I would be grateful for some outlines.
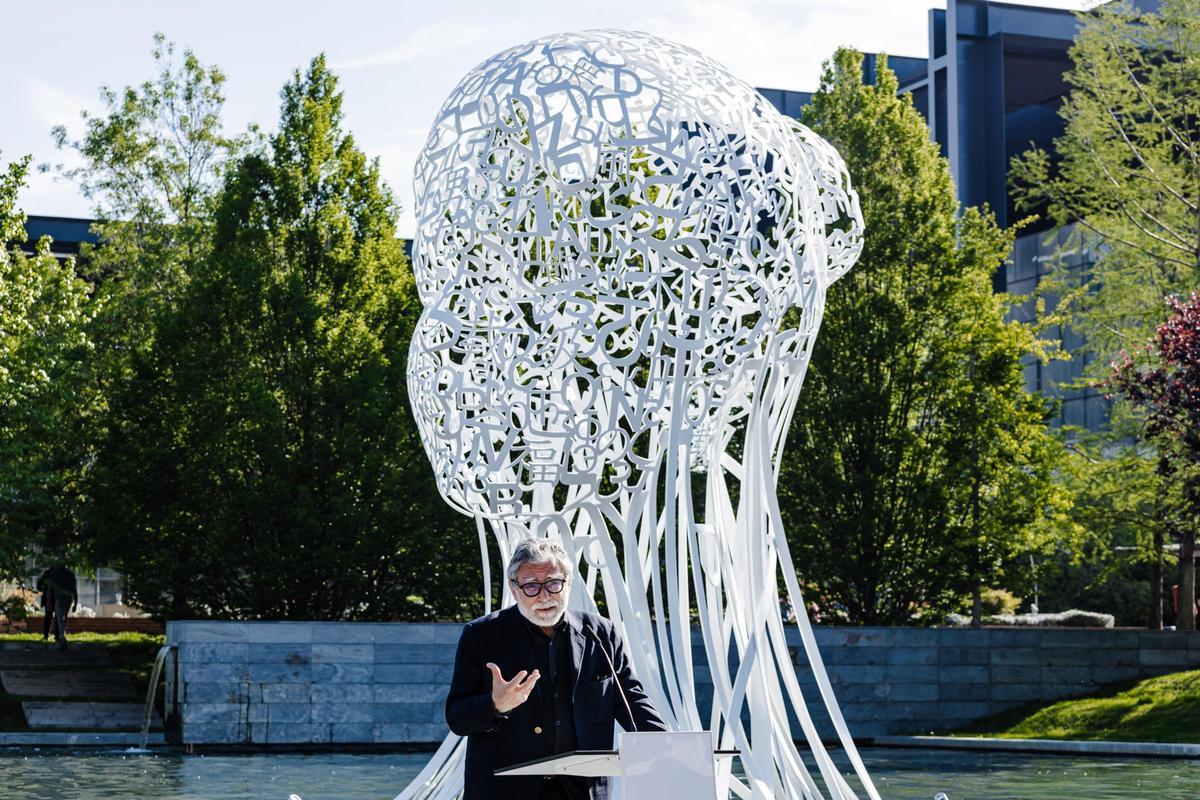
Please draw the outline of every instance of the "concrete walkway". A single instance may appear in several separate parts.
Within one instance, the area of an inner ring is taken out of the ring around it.
[[[1200,759],[1200,744],[1182,743],[1111,742],[1031,739],[1009,739],[982,737],[906,736],[888,736],[876,736],[869,740],[870,744],[879,746],[916,747],[1001,752],[1016,752],[1118,756],[1132,756]]]

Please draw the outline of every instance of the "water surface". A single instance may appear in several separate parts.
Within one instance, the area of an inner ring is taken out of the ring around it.
[[[185,755],[178,753],[131,754],[126,752],[30,750],[0,752],[0,800],[285,800],[294,793],[304,800],[391,800],[426,763],[429,753]],[[1200,761],[1077,757],[871,748],[862,754],[885,800],[932,800],[939,791],[952,800],[1195,800],[1200,797]]]

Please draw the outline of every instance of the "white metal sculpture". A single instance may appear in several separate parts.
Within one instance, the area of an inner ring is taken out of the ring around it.
[[[842,160],[831,146],[802,125],[779,114],[756,91],[695,50],[643,33],[604,30],[546,37],[499,53],[468,74],[445,101],[417,163],[414,268],[424,311],[412,339],[408,376],[414,414],[445,499],[477,520],[490,611],[489,541],[505,563],[515,542],[531,534],[559,537],[580,567],[570,603],[591,610],[602,595],[657,708],[676,730],[712,730],[715,745],[740,749],[745,780],[724,769],[719,785],[740,797],[856,798],[826,752],[804,702],[784,636],[779,587],[781,578],[824,704],[868,797],[878,797],[843,721],[817,649],[784,536],[776,499],[779,457],[822,315],[826,288],[854,264],[862,247],[862,216]],[[464,743],[452,734],[400,799],[453,798],[461,794]],[[696,703],[690,613],[697,612],[714,689],[711,714],[703,718]],[[810,774],[790,736],[787,708],[797,714],[821,780]]]

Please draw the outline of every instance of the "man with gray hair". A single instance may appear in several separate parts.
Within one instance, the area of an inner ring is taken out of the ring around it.
[[[460,636],[445,714],[452,732],[468,737],[464,800],[515,798],[532,800],[604,800],[609,797],[607,779],[568,777],[496,777],[494,771],[514,764],[577,750],[611,750],[616,723],[629,732],[667,729],[631,669],[622,640],[610,621],[596,614],[566,609],[574,569],[561,543],[535,537],[518,543],[507,566],[506,580],[516,604],[468,623]]]

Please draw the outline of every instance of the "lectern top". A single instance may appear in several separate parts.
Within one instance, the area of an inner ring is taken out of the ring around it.
[[[497,770],[493,773],[498,776],[559,775],[567,775],[583,777],[612,777],[621,775],[620,754],[615,750],[579,750],[545,757]],[[713,754],[715,758],[726,758],[739,755],[739,750],[715,750]]]

